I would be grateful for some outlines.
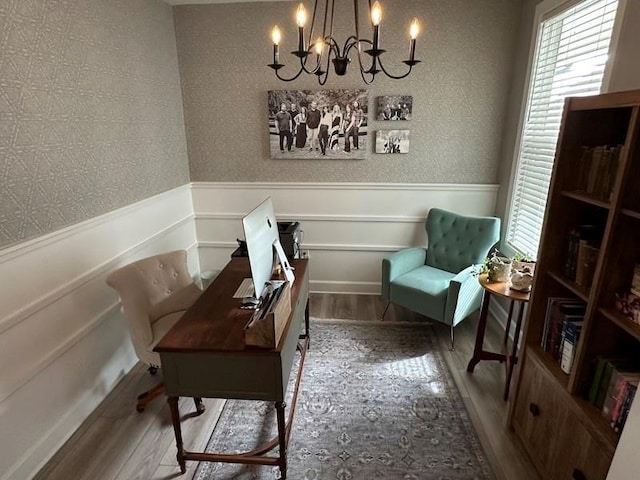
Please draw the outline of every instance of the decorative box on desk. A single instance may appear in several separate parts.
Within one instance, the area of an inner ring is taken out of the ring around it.
[[[246,345],[271,349],[276,348],[284,331],[288,319],[291,312],[291,284],[285,283],[275,306],[270,312],[264,313],[262,309],[256,311],[250,322],[247,325],[244,332]]]

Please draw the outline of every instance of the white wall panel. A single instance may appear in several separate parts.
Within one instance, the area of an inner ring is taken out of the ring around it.
[[[192,184],[192,190],[201,265],[202,270],[220,269],[225,265],[236,246],[235,238],[243,238],[241,218],[267,197],[272,197],[278,219],[283,221],[298,220],[304,232],[302,246],[310,255],[310,280],[312,290],[318,292],[353,292],[378,294],[380,289],[380,263],[384,256],[403,247],[426,245],[424,221],[430,208],[438,207],[470,215],[493,215],[498,187],[494,185],[401,184],[253,183],[197,183]]]
[[[189,263],[193,274],[198,268],[195,227],[189,186],[183,186],[110,213],[16,246],[0,251],[0,273],[3,295],[0,305],[0,431],[12,434],[0,436],[0,473],[2,480],[30,478],[45,461],[52,455],[137,361],[130,343],[127,325],[119,311],[117,294],[106,285],[105,278],[113,269],[139,258],[174,249],[189,249]]]

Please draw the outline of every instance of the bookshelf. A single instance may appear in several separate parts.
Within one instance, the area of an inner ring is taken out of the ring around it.
[[[543,479],[605,480],[624,423],[625,399],[635,389],[633,376],[616,363],[621,359],[640,373],[640,325],[627,313],[623,314],[618,296],[630,292],[635,265],[640,264],[640,188],[637,181],[640,177],[640,90],[566,99],[550,187],[535,277],[528,310],[522,348],[522,359],[515,392],[510,405],[508,422],[522,441]],[[570,347],[570,362],[560,365],[557,343],[561,341],[560,358],[564,347]],[[605,399],[615,390],[620,392],[613,396],[607,409],[596,401],[599,395]],[[613,379],[605,386],[602,373],[609,367]],[[580,304],[584,307],[578,314],[569,311],[568,306]],[[603,409],[617,413],[603,414]]]

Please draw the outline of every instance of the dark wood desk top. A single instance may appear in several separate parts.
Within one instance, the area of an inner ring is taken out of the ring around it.
[[[250,351],[258,355],[275,351],[248,347],[244,344],[244,328],[254,311],[241,309],[241,299],[232,297],[244,278],[250,277],[250,266],[247,258],[233,258],[193,305],[169,331],[153,349],[157,352],[229,352]],[[292,310],[297,301],[303,286],[308,264],[308,259],[298,259],[289,261],[295,269],[295,279],[292,289]],[[285,338],[291,322],[290,317],[282,337]]]

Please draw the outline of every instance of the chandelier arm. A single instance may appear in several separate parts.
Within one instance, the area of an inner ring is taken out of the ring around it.
[[[349,50],[350,49],[357,45],[357,55],[361,79],[368,85],[372,84],[372,83],[375,78],[375,67],[376,57],[373,57],[371,67],[367,70],[365,70],[363,65],[361,48],[360,44],[368,44],[373,45],[372,41],[365,39],[359,39],[353,44],[349,46]],[[370,80],[365,77],[365,73],[369,73],[371,76]]]
[[[316,65],[310,70],[306,67],[307,60],[313,53],[311,49],[308,50],[308,51],[310,55],[307,55],[304,59],[300,59],[301,68],[305,73],[310,74],[315,74],[319,71],[320,67],[320,62],[321,58],[316,54]]]
[[[388,72],[385,68],[381,60],[382,59],[378,59],[378,63],[383,73],[389,77],[390,78],[397,80],[405,78],[410,74],[412,69],[413,65],[408,65],[408,70],[405,74],[398,76],[396,76]]]
[[[327,35],[326,28],[327,30],[328,13],[329,0],[325,0],[324,20],[323,21],[323,29],[322,38],[326,38]]]
[[[344,56],[348,56],[349,51],[354,47],[359,45],[359,43],[364,41],[358,39],[356,36],[352,35],[345,41],[344,48]],[[358,48],[358,57],[360,54],[360,48]]]
[[[359,29],[359,25],[358,4],[358,0],[354,0],[354,12],[355,34],[356,40],[360,40]]]
[[[340,56],[340,49],[339,45],[335,39],[331,36],[327,37],[326,36],[327,41],[327,45],[328,43],[330,50],[331,48],[335,49],[337,56]]]
[[[372,78],[368,79],[364,75],[368,72],[361,68],[358,70],[360,71],[360,75],[363,81],[366,85],[371,85],[373,82],[375,78],[375,74],[370,73],[371,77]]]
[[[314,28],[316,15],[318,4],[318,0],[315,0],[313,12],[310,29],[309,29],[307,45],[309,45],[309,48],[311,48],[313,36],[313,32]]]
[[[296,80],[305,70],[301,67],[297,73],[293,77],[287,78],[283,77],[279,74],[279,70],[275,69],[275,74],[278,79],[282,81],[289,82]]]
[[[331,14],[330,21],[329,36],[333,36],[334,13],[335,11],[335,0],[331,0]]]

